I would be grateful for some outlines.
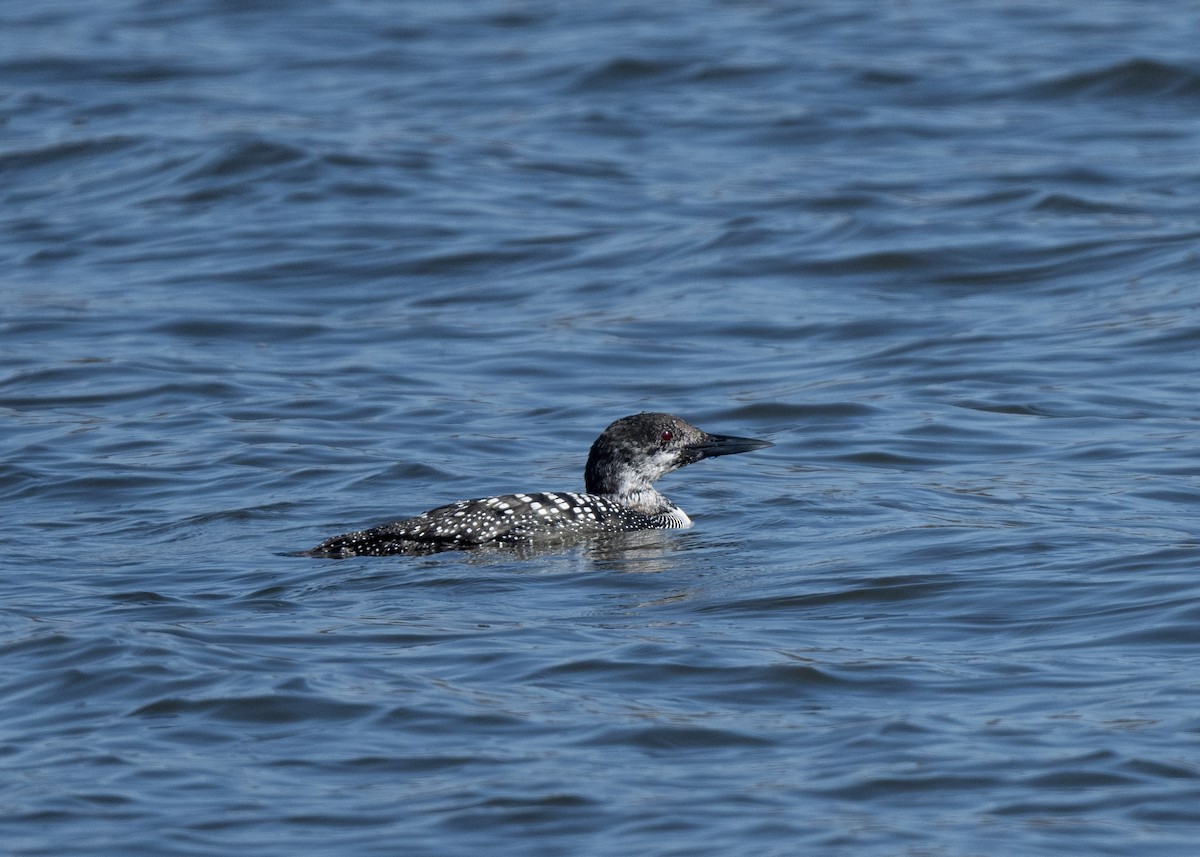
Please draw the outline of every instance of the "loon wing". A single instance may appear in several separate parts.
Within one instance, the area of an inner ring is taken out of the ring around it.
[[[373,528],[339,535],[324,541],[307,553],[312,556],[338,558],[403,554],[425,554],[440,551],[475,547],[487,544],[511,544],[570,535],[628,528],[620,516],[645,517],[622,511],[610,501],[568,492],[505,495],[461,501],[436,508],[411,518],[383,524]]]

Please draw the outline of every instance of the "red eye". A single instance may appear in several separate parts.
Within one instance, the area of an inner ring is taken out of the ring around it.
[[[664,430],[661,434],[661,441],[665,443],[671,441],[673,437],[672,431],[668,430]]]

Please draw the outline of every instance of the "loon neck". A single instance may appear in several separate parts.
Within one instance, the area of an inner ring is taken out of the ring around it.
[[[641,486],[617,492],[600,495],[626,509],[652,519],[652,526],[666,528],[686,528],[692,526],[692,522],[688,515],[670,500],[649,485],[643,484]]]
[[[652,515],[670,514],[679,508],[667,498],[651,486],[643,483],[639,485],[627,486],[621,486],[619,490],[601,494],[622,506],[646,515]]]

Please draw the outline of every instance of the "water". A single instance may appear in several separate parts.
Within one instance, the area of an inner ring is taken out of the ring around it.
[[[584,854],[1191,855],[1200,814],[1197,352],[1200,215],[1200,24],[1189,4],[1097,3],[671,3],[77,2],[0,5],[0,381],[3,608],[0,612],[0,837],[11,855]],[[579,488],[587,446],[609,420],[644,409],[673,411],[711,431],[772,439],[775,448],[695,465],[662,483],[697,526],[521,558],[491,554],[315,562],[284,555],[335,533],[491,492]]]

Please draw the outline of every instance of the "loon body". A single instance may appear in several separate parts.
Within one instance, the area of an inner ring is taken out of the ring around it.
[[[306,552],[308,556],[337,558],[432,553],[440,551],[468,549],[487,545],[508,546],[532,545],[571,537],[640,530],[691,527],[693,522],[681,509],[652,487],[655,481],[669,472],[709,457],[746,452],[771,446],[769,441],[709,434],[668,413],[642,413],[622,418],[609,425],[591,447],[585,471],[586,493],[560,492],[522,493],[463,501],[436,508],[412,518],[332,537]]]

